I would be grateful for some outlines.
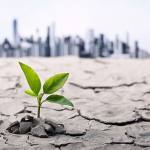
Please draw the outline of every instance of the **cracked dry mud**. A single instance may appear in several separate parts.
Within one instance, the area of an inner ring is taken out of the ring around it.
[[[51,119],[65,126],[66,132],[65,134],[57,134],[48,138],[38,138],[31,135],[26,135],[24,134],[20,135],[8,133],[6,130],[10,123],[20,119],[27,115],[30,115],[36,118],[37,108],[36,100],[24,94],[24,91],[27,87],[26,81],[17,63],[17,59],[0,59],[0,69],[1,67],[0,76],[0,150],[8,149],[13,150],[41,150],[39,149],[46,150],[150,150],[150,70],[148,69],[150,65],[150,60],[129,60],[85,59],[81,59],[73,57],[65,58],[22,58],[21,61],[31,65],[39,74],[43,80],[47,77],[59,72],[70,72],[70,77],[68,82],[60,92],[62,94],[71,99],[75,106],[75,109],[68,109],[55,104],[51,104],[47,103],[42,106],[41,115],[44,119]]]

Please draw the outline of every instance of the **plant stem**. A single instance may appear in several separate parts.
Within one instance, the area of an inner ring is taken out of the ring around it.
[[[42,99],[42,98],[44,94],[45,93],[41,93],[37,98],[38,103],[38,107],[37,118],[40,118],[40,113],[42,102],[41,103]]]
[[[38,106],[37,118],[40,118],[40,113],[41,105],[39,103]]]

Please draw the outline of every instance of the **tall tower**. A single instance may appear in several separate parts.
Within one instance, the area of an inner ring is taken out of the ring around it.
[[[47,35],[45,43],[45,56],[49,57],[50,55],[51,57],[51,53],[50,42],[50,27],[48,27],[47,30]]]
[[[56,56],[56,46],[55,48],[56,44],[55,46],[56,42],[55,35],[55,24],[54,21],[51,25],[50,39],[51,55],[52,56]]]
[[[99,56],[102,57],[103,57],[103,54],[105,50],[105,37],[103,33],[102,32],[99,36]]]
[[[13,37],[14,45],[17,46],[19,45],[19,41],[18,28],[18,23],[17,19],[14,19],[13,22]]]
[[[140,52],[138,41],[135,41],[135,58],[139,58],[139,50]]]
[[[94,37],[94,30],[93,29],[89,29],[87,32],[86,37],[86,43],[85,47],[86,45],[86,50],[88,53],[92,53],[93,49]]]
[[[127,53],[130,53],[130,37],[128,31],[126,34],[126,45]]]

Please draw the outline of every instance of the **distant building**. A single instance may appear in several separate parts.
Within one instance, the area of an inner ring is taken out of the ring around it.
[[[50,27],[48,27],[47,30],[47,35],[45,43],[45,56],[47,57],[51,56],[51,52],[50,43]]]
[[[51,25],[50,36],[50,46],[51,52],[51,56],[57,56],[56,53],[56,43],[55,30],[55,24],[54,21]]]
[[[18,23],[17,19],[14,19],[13,22],[13,35],[14,43],[13,43],[15,47],[19,46],[20,43],[20,39],[18,31]]]
[[[14,55],[14,49],[12,45],[11,44],[8,39],[4,39],[4,42],[2,44],[2,50],[3,48],[2,56],[5,57],[13,57]]]

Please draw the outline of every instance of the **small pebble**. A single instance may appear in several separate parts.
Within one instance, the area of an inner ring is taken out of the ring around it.
[[[14,121],[16,122],[11,123],[7,129],[5,130],[7,130],[11,133],[12,133],[17,129],[19,128],[20,124],[18,121]]]
[[[43,126],[45,129],[45,130],[48,134],[49,135],[54,135],[55,131],[53,127],[51,125],[47,124],[43,124]]]
[[[21,122],[32,122],[34,118],[31,116],[27,115],[21,119]]]
[[[59,123],[55,129],[55,133],[58,134],[62,134],[66,133],[66,131],[64,127],[64,125],[60,124]]]
[[[37,125],[37,126],[31,129],[31,135],[38,137],[45,138],[49,137],[48,136],[43,126],[44,125]]]
[[[30,132],[30,131],[32,127],[32,122],[20,122],[20,125],[19,130],[20,134],[25,134],[29,132]]]

